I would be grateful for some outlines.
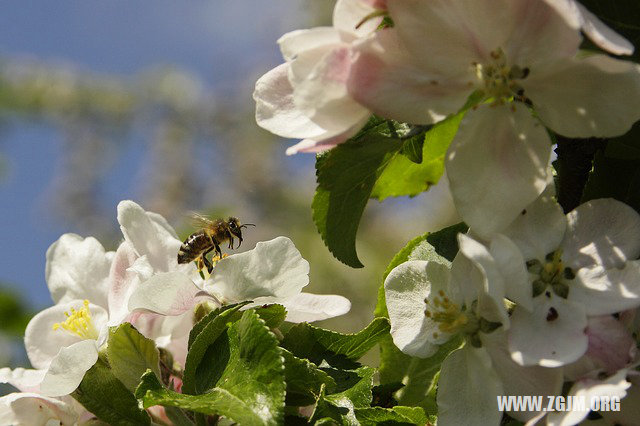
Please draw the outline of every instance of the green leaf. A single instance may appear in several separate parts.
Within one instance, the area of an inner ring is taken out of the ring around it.
[[[300,358],[305,358],[318,365],[325,359],[329,364],[340,367],[355,368],[355,362],[384,337],[388,335],[390,328],[388,320],[384,318],[376,318],[367,327],[355,334],[344,334],[315,327],[305,323],[299,324],[291,328],[281,343],[282,347],[288,350],[294,355]]]
[[[450,352],[460,346],[461,341],[456,339],[442,346],[436,354],[429,358],[423,359],[413,357],[403,354],[394,344],[390,334],[380,342],[381,357],[380,366],[380,384],[399,383],[406,384],[397,394],[398,403],[405,405],[417,405],[423,407],[429,412],[435,412],[435,398],[434,391],[438,373],[442,362]],[[451,261],[458,251],[457,234],[466,231],[466,225],[458,224],[444,229],[438,232],[417,237],[408,243],[392,260],[385,271],[382,282],[378,292],[378,299],[375,312],[375,317],[388,317],[384,291],[384,281],[393,268],[409,260],[429,260],[444,263]]]
[[[373,396],[372,406],[376,406],[386,408],[391,408],[397,405],[397,401],[395,400],[394,395],[397,391],[404,387],[404,384],[400,382],[393,382],[379,385],[372,388],[372,392]]]
[[[228,352],[228,362],[211,389],[206,393],[199,395],[180,394],[164,388],[153,375],[148,373],[143,376],[143,381],[136,391],[136,396],[141,399],[145,408],[155,405],[171,406],[209,415],[219,414],[239,424],[262,425],[276,425],[282,422],[285,396],[284,367],[277,340],[253,310],[246,310],[240,319],[219,335],[216,344],[226,341]],[[199,335],[194,342],[192,349],[198,344]],[[205,328],[200,334],[209,333]]]
[[[88,370],[77,390],[73,392],[72,396],[99,419],[111,425],[123,426],[130,425],[150,425],[150,419],[147,413],[139,408],[135,397],[112,373],[107,364],[100,357],[95,365]],[[149,372],[154,378],[155,373]]]
[[[225,307],[217,309],[206,316],[192,328],[190,339],[195,335],[187,355],[183,377],[183,384],[182,391],[186,394],[199,394],[204,392],[215,384],[225,368],[230,354],[228,344],[227,327],[243,304],[237,304],[230,307]]]
[[[286,309],[284,306],[277,304],[272,304],[254,308],[256,312],[263,321],[265,321],[266,326],[271,329],[279,327],[284,321],[287,313]]]
[[[424,425],[428,423],[429,419],[422,408],[416,407],[397,406],[392,408],[386,408],[376,407],[355,409],[355,415],[362,426],[389,425]]]
[[[188,344],[189,350],[195,339],[209,323],[224,312],[231,309],[235,312],[240,308],[250,303],[252,303],[248,301],[239,303],[227,305],[218,308],[206,314],[201,320],[196,323],[190,332]]]
[[[394,155],[390,160],[376,182],[372,192],[371,197],[381,201],[389,197],[408,196],[415,196],[427,190],[439,180],[444,170],[444,159],[448,148],[455,135],[466,110],[438,123],[424,134],[424,141],[422,146],[421,161],[417,164],[405,155]]]
[[[285,366],[286,396],[286,404],[289,406],[303,406],[313,404],[317,399],[323,384],[329,392],[336,388],[336,381],[324,371],[320,369],[314,364],[307,360],[296,357],[286,350],[282,350],[282,354],[284,358]]]
[[[315,421],[326,417],[330,417],[341,424],[350,425],[359,425],[353,409],[360,408],[369,407],[372,400],[372,394],[371,389],[373,382],[373,376],[376,370],[370,367],[364,366],[351,372],[357,379],[354,384],[344,391],[327,395],[325,387],[323,385],[313,413],[311,417],[311,421]]]
[[[141,334],[129,323],[124,323],[116,327],[110,327],[107,349],[107,355],[111,369],[116,378],[119,380],[132,392],[139,384],[141,376],[145,373],[147,369],[151,369],[158,377],[161,377],[159,365],[159,353],[153,341],[146,338]]]
[[[400,153],[412,162],[418,164],[422,163],[423,155],[423,147],[425,139],[426,128],[417,134],[405,140]]]
[[[363,267],[358,258],[355,245],[356,235],[361,217],[376,181],[389,162],[402,149],[402,141],[387,137],[375,131],[341,144],[328,152],[318,156],[316,164],[317,188],[312,205],[314,223],[327,247],[338,260],[352,267]]]

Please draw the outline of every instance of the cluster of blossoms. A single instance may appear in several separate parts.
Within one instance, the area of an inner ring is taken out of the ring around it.
[[[110,328],[127,322],[169,354],[174,363],[167,370],[176,390],[181,386],[179,374],[185,363],[189,333],[194,324],[194,312],[210,311],[218,307],[236,302],[253,301],[246,307],[277,302],[287,308],[287,322],[315,321],[346,314],[350,309],[350,302],[342,296],[303,293],[302,289],[309,283],[309,266],[289,238],[283,237],[258,243],[254,249],[220,259],[211,275],[203,280],[194,264],[177,264],[177,253],[182,243],[173,229],[161,215],[146,211],[133,201],[123,201],[118,206],[118,219],[124,239],[115,252],[106,251],[96,239],[66,233],[48,249],[46,257],[46,281],[55,305],[35,315],[28,325],[25,334],[25,347],[33,369],[0,369],[0,383],[9,383],[21,391],[0,398],[0,424],[16,425],[75,424],[89,420],[94,416],[69,395],[77,389],[86,373],[103,356]],[[162,407],[151,407],[152,414],[169,424]]]
[[[303,140],[287,150],[287,154],[322,151],[337,146],[356,134],[371,115],[412,125],[433,125],[469,107],[445,156],[445,174],[432,201],[449,205],[439,211],[451,212],[439,226],[465,221],[470,231],[458,235],[459,251],[452,263],[434,254],[429,260],[412,260],[398,266],[387,276],[384,287],[394,344],[406,354],[427,359],[444,343],[460,336],[466,344],[445,358],[438,383],[438,425],[500,424],[502,415],[497,406],[497,395],[560,395],[569,388],[568,395],[612,395],[625,398],[621,413],[602,413],[606,421],[617,424],[636,424],[632,411],[623,409],[637,404],[639,382],[635,371],[640,287],[640,216],[629,206],[609,198],[588,201],[566,215],[554,198],[550,131],[567,138],[612,137],[626,133],[640,116],[640,66],[632,62],[580,49],[584,34],[598,47],[615,55],[631,55],[634,47],[574,0],[337,0],[332,27],[293,31],[278,40],[286,62],[264,75],[256,84],[257,123],[274,134]],[[585,418],[589,411],[548,413],[547,424],[576,424]],[[516,412],[511,415],[521,421],[538,421],[546,413]]]

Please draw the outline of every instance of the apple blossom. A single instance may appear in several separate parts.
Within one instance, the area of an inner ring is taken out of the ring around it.
[[[291,240],[285,237],[278,237],[270,241],[258,243],[255,248],[246,252],[228,256],[218,261],[209,279],[200,287],[184,274],[174,273],[156,275],[150,279],[142,283],[129,300],[129,310],[141,309],[165,315],[181,315],[192,310],[198,302],[207,300],[219,306],[244,301],[253,301],[253,305],[276,303],[284,305],[287,309],[286,320],[292,322],[315,321],[345,314],[350,308],[350,302],[342,296],[301,293],[302,288],[308,284],[309,264],[303,259]]]
[[[256,122],[262,127],[280,136],[304,140],[287,150],[288,155],[300,152],[315,152],[330,148],[355,135],[366,122],[370,114],[369,110],[353,100],[347,92],[346,82],[350,67],[350,48],[354,41],[373,32],[381,21],[378,17],[366,18],[375,13],[382,3],[362,0],[337,0],[333,16],[333,27],[320,27],[307,30],[297,30],[283,35],[278,42],[286,62],[269,71],[257,81],[254,96],[256,103]]]
[[[482,250],[482,244],[469,238],[468,243],[461,242],[461,253],[477,264],[493,262],[496,266],[486,278],[495,287],[506,286],[504,294],[516,304],[510,319],[509,343],[514,360],[522,365],[537,365],[555,367],[575,361],[586,352],[589,339],[585,331],[590,317],[617,313],[640,305],[640,263],[636,260],[640,254],[640,216],[627,205],[612,199],[592,200],[580,206],[565,216],[557,203],[547,196],[542,196],[524,210],[511,225],[486,243],[491,249]],[[534,299],[526,298],[520,291],[510,295],[508,289],[527,288]],[[477,247],[475,253],[464,248],[469,243]]]
[[[71,426],[77,424],[80,416],[76,408],[78,406],[71,401],[68,403],[59,399],[47,397],[36,393],[11,393],[0,398],[0,426]]]
[[[349,93],[359,102],[381,116],[415,124],[435,123],[460,110],[473,92],[481,92],[488,101],[467,112],[449,149],[445,164],[458,212],[478,235],[486,237],[508,225],[522,209],[543,192],[548,180],[547,165],[551,150],[551,142],[544,126],[567,137],[608,137],[625,133],[640,116],[640,67],[632,62],[617,60],[604,55],[577,56],[581,40],[579,25],[569,26],[570,13],[561,13],[541,0],[405,0],[387,2],[388,11],[395,24],[353,44],[355,55],[348,81]]]

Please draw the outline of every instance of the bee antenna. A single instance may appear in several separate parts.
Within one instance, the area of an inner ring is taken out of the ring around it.
[[[255,226],[253,227],[257,226],[254,224],[249,223],[241,225],[241,229],[242,228],[249,226]]]

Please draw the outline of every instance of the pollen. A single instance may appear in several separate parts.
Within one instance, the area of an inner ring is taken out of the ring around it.
[[[64,312],[64,315],[68,318],[63,322],[53,324],[53,330],[62,329],[73,335],[77,336],[83,339],[91,339],[96,340],[98,337],[98,333],[92,321],[88,300],[84,300],[83,307],[78,310],[71,308],[70,312]]]
[[[426,301],[428,306],[425,310],[425,316],[438,324],[438,330],[444,333],[453,334],[463,330],[469,322],[469,317],[459,305],[453,302],[448,298],[444,296],[444,292],[440,291],[430,302]],[[437,338],[438,333],[434,333],[434,338]]]
[[[508,65],[505,53],[499,48],[490,53],[490,60],[483,64],[475,62],[471,64],[475,69],[476,76],[481,87],[485,92],[489,98],[493,98],[495,104],[503,104],[509,102],[515,98],[521,98],[520,92],[523,92],[517,81],[524,79],[529,75],[529,68],[522,68],[516,65]]]

